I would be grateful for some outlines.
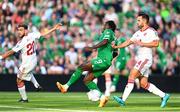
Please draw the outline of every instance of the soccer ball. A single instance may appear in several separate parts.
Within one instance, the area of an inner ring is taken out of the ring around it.
[[[94,101],[98,101],[100,98],[100,92],[96,90],[90,90],[87,94],[89,100]]]

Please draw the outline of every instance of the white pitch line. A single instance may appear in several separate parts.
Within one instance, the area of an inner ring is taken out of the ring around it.
[[[73,110],[65,109],[51,108],[35,108],[25,107],[15,106],[1,105],[0,106],[2,108],[7,108],[20,109],[27,109],[27,111],[32,111],[30,110],[34,111],[32,110],[46,111],[54,111],[58,112],[56,111],[63,112],[96,112],[98,111],[93,111],[89,110],[85,111],[87,110]],[[18,111],[19,111],[19,110],[18,109]]]
[[[153,99],[160,98],[157,96],[140,96],[142,97],[134,96],[130,96],[130,98],[138,98],[136,97],[141,98]],[[61,96],[42,96],[43,99],[43,97],[46,98],[51,97],[51,98],[64,97],[63,95]],[[70,95],[71,96],[67,96],[72,98],[74,97],[75,98],[82,98],[82,96]],[[179,100],[180,96],[171,96],[171,98],[178,98]],[[34,97],[38,97],[39,98],[41,96],[31,96]],[[112,96],[113,96],[113,95],[112,94]]]

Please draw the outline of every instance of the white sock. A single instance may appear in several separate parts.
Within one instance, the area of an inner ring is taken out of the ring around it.
[[[105,82],[106,80],[105,84],[106,88],[105,92],[105,96],[110,96],[110,89],[112,84],[111,79],[111,75],[109,74],[105,74]]]
[[[101,95],[100,98],[100,100],[104,99],[106,96],[105,95]]]
[[[19,88],[18,89],[22,99],[25,100],[27,100],[27,97],[25,89],[25,84],[23,87]]]
[[[39,86],[39,84],[35,78],[33,74],[30,81],[34,84],[35,88],[38,88]]]
[[[124,91],[123,95],[122,96],[122,100],[125,101],[126,101],[126,100],[133,89],[134,87],[134,80],[129,79]]]
[[[64,85],[65,89],[68,89],[70,87],[66,84]]]
[[[163,92],[154,85],[155,84],[149,83],[149,85],[146,89],[150,92],[151,92],[156,95],[160,96],[162,99],[165,95],[165,93]]]
[[[138,78],[136,78],[135,81],[135,83],[137,87],[137,89],[140,89],[140,83]]]
[[[105,96],[110,96],[110,90],[112,82],[110,81],[106,81],[106,85]]]
[[[96,85],[98,81],[96,77],[93,81]]]

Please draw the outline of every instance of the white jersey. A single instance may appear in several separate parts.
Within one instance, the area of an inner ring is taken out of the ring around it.
[[[12,50],[16,52],[21,51],[22,61],[22,63],[20,67],[20,71],[24,73],[28,73],[29,72],[36,66],[37,62],[36,52],[36,48],[35,44],[37,39],[39,39],[41,35],[40,32],[35,32],[31,33],[28,33],[28,35],[23,37],[22,40],[21,40],[17,43],[15,47],[12,48]]]
[[[146,43],[153,42],[155,40],[159,40],[159,38],[156,31],[152,28],[148,27],[150,28],[148,28],[144,31],[138,30],[140,31],[135,32],[131,39],[130,39],[131,41],[140,40],[142,42]],[[137,58],[139,59],[143,59],[141,58],[146,59],[152,60],[152,48],[146,47],[144,47],[138,46],[137,53]]]

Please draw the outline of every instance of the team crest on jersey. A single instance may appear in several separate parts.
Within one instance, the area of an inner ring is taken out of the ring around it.
[[[106,35],[103,37],[110,37],[110,35]]]
[[[146,34],[148,33],[144,33],[144,36],[148,35]]]

